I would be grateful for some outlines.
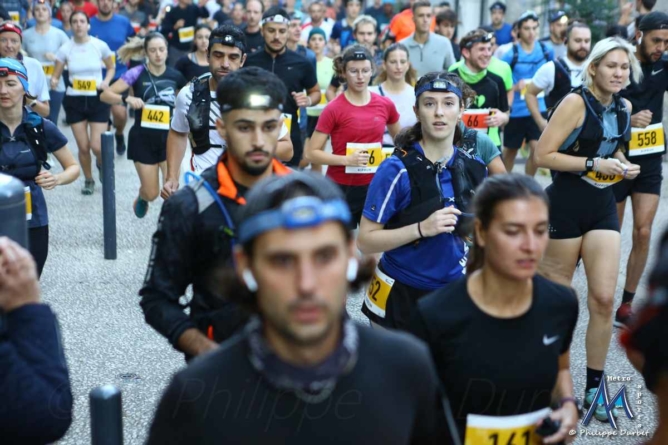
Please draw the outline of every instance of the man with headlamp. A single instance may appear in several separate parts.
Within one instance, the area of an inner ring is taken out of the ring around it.
[[[220,116],[220,108],[215,100],[217,84],[226,76],[242,67],[246,59],[246,40],[242,31],[231,25],[225,25],[215,29],[210,35],[208,50],[209,72],[195,79],[178,94],[167,142],[167,176],[161,194],[163,199],[169,198],[179,187],[180,168],[186,151],[187,141],[191,140],[192,156],[190,162],[190,170],[199,173],[216,163],[226,147],[225,138],[216,131],[216,121]],[[292,145],[289,140],[287,127],[283,127],[281,132],[279,145],[276,154],[279,159],[288,160],[292,157]]]
[[[554,59],[566,57],[567,54],[566,39],[567,30],[569,25],[569,19],[564,11],[560,10],[552,13],[549,18],[549,36],[540,39],[540,41],[551,44],[554,52]]]
[[[186,359],[202,354],[230,336],[247,319],[237,305],[229,302],[221,292],[221,271],[232,264],[232,248],[236,239],[236,223],[239,212],[246,202],[244,198],[246,191],[258,181],[273,174],[282,175],[291,172],[274,158],[282,122],[281,112],[287,92],[282,82],[274,75],[261,69],[253,67],[242,69],[224,77],[217,86],[216,99],[222,116],[215,121],[218,134],[227,141],[227,149],[214,166],[204,171],[200,180],[192,182],[174,194],[163,206],[153,244],[145,283],[140,291],[142,308],[148,323],[171,342],[173,346],[186,354]],[[179,302],[189,285],[193,285],[193,298],[188,305]],[[183,312],[186,306],[190,307],[190,317]]]
[[[284,83],[288,92],[286,99],[284,112],[294,151],[294,155],[287,165],[298,166],[303,154],[303,147],[297,114],[299,107],[311,107],[319,104],[321,93],[313,64],[307,58],[287,49],[287,44],[289,33],[290,17],[284,9],[277,7],[271,7],[263,14],[262,23],[262,32],[265,43],[264,49],[256,51],[248,57],[247,66],[256,66],[276,74]]]
[[[194,363],[175,377],[164,395],[151,428],[148,444],[271,443],[421,444],[446,443],[440,432],[445,423],[440,413],[440,402],[434,366],[424,345],[407,335],[361,327],[345,315],[346,296],[350,288],[358,287],[368,279],[373,266],[373,260],[360,262],[357,258],[353,235],[350,229],[351,214],[339,188],[324,177],[304,172],[296,172],[291,175],[266,179],[252,189],[241,215],[235,252],[236,271],[223,291],[254,314],[243,331],[214,352]],[[228,411],[230,400],[243,416]],[[382,428],[376,428],[379,419],[383,419]]]

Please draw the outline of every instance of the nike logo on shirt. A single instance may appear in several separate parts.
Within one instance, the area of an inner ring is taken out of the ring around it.
[[[559,335],[553,337],[549,337],[546,335],[544,335],[543,340],[543,344],[546,346],[548,346],[552,344],[559,339]]]
[[[652,77],[653,76],[663,71],[664,70],[663,68],[659,70],[654,71],[656,70],[653,70],[651,73]]]

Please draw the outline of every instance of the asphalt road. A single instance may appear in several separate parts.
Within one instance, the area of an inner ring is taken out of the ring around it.
[[[102,197],[99,181],[93,196],[81,196],[82,176],[76,183],[46,192],[50,221],[50,250],[42,280],[43,299],[55,309],[60,321],[75,399],[75,418],[72,426],[61,444],[84,444],[90,442],[89,391],[98,385],[113,384],[122,388],[125,444],[139,444],[144,442],[157,401],[173,373],[185,365],[182,356],[174,351],[166,341],[145,324],[137,295],[145,273],[152,234],[155,229],[161,201],[152,204],[147,216],[140,220],[133,215],[132,204],[137,194],[139,182],[132,162],[118,156],[115,163],[118,237],[118,260],[103,260]],[[581,426],[576,444],[637,444],[643,440],[628,435],[628,431],[644,433],[653,431],[656,424],[652,397],[644,387],[643,378],[632,369],[614,338],[606,367],[607,375],[626,378],[631,381],[609,383],[610,391],[614,393],[625,383],[636,414],[634,419],[621,418],[616,436],[604,438],[614,432],[610,426],[594,421],[586,428]],[[588,318],[586,303],[586,281],[581,267],[576,274],[574,285],[580,297],[580,316],[571,351],[572,370],[577,396],[583,392],[585,376],[584,332]],[[620,270],[616,300],[620,300],[628,254],[631,248],[630,213],[628,208],[623,230],[622,265]],[[664,182],[663,196],[653,231],[655,240],[668,225],[667,186]],[[368,323],[359,310],[363,295],[357,294],[349,297],[349,312],[362,323]],[[70,149],[76,154],[76,146],[69,127],[62,129],[70,141]],[[643,280],[636,301],[641,304],[646,295],[647,289]],[[668,172],[668,166],[664,163],[664,177]],[[546,185],[550,179],[539,177]],[[651,254],[650,266],[655,254],[654,249]]]

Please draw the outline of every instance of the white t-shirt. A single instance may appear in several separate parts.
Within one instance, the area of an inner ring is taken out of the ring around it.
[[[403,91],[398,94],[392,94],[383,88],[382,94],[380,90],[382,84],[379,86],[375,86],[369,87],[369,91],[385,96],[391,100],[395,105],[400,116],[399,121],[401,128],[412,127],[417,121],[417,120],[413,107],[415,104],[415,95],[413,87],[407,84]],[[383,145],[394,145],[394,141],[386,128],[383,138]]]
[[[328,42],[330,38],[335,22],[331,19],[326,17],[323,20],[319,28],[323,29],[326,35],[326,42]],[[301,36],[301,40],[304,44],[308,43],[309,34],[313,27],[310,20],[302,26]]]
[[[23,32],[23,41],[22,45],[30,57],[37,59],[43,66],[51,66],[55,63],[47,60],[45,53],[57,54],[59,48],[65,44],[70,40],[63,30],[50,26],[49,30],[43,35],[37,32],[34,27],[28,29]],[[56,91],[65,92],[65,87],[63,78],[61,77]],[[50,82],[50,76],[46,76],[47,82]]]
[[[555,69],[554,61],[551,61],[541,66],[533,77],[532,82],[535,86],[543,90],[545,95],[549,95],[554,87]],[[576,65],[566,57],[560,60],[564,61],[570,71],[571,77],[571,87],[575,88],[582,84],[582,79],[583,65]]]
[[[29,93],[40,101],[43,102],[50,100],[49,87],[41,63],[36,59],[29,57],[23,57],[22,61],[27,70],[29,86]]]
[[[56,55],[56,60],[68,64],[70,82],[77,78],[88,79],[95,79],[98,86],[103,80],[102,69],[104,60],[113,54],[108,45],[103,41],[91,36],[88,41],[82,44],[75,43],[73,39],[68,42],[61,47]],[[67,87],[66,95],[77,95],[72,86]]]
[[[211,145],[210,149],[203,153],[198,155],[193,153],[191,163],[194,172],[199,173],[208,168],[216,164],[226,147],[226,142],[220,135],[216,128],[216,121],[220,116],[220,107],[216,99],[216,91],[210,91],[211,98],[209,118],[209,137]],[[192,88],[193,84],[189,83],[187,86],[181,89],[176,99],[176,104],[174,110],[174,114],[171,123],[171,128],[180,133],[190,133],[190,127],[186,116],[192,100]],[[283,124],[279,138],[285,137],[288,133],[287,125]]]

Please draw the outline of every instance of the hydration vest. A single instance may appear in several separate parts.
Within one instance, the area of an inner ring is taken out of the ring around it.
[[[411,188],[411,201],[407,207],[393,216],[385,225],[385,229],[394,229],[423,221],[436,211],[445,207],[445,201],[441,189],[439,175],[443,168],[447,168],[451,175],[456,207],[464,213],[470,212],[476,187],[484,180],[487,174],[487,169],[485,165],[475,158],[475,152],[470,153],[471,149],[470,144],[468,149],[456,148],[453,153],[454,158],[451,165],[434,164],[412,146],[396,148],[393,155],[398,157],[406,168]],[[459,236],[466,237],[470,235],[473,218],[462,214],[459,218],[455,231]],[[472,141],[469,134],[468,145]],[[469,130],[475,133],[477,130]]]
[[[619,136],[612,138],[604,137],[604,132],[602,124],[603,120],[603,113],[605,109],[591,93],[587,88],[580,86],[571,92],[578,94],[582,97],[585,103],[585,117],[580,134],[574,142],[564,150],[559,150],[567,154],[588,158],[598,157],[597,153],[602,142],[610,142],[614,141],[619,144],[629,139],[630,133],[630,116],[623,100],[619,94],[613,94],[613,102],[617,119],[618,132]],[[548,114],[548,121],[553,113]],[[555,109],[560,104],[556,103]]]
[[[47,162],[48,156],[46,145],[46,138],[44,128],[44,122],[42,117],[34,111],[26,109],[27,114],[20,126],[23,126],[23,134],[18,136],[12,137],[1,136],[0,145],[0,152],[4,143],[17,141],[26,143],[32,153],[36,163],[37,173],[43,167],[47,170],[51,168],[50,164]],[[13,165],[0,165],[0,172],[11,172],[17,167]]]
[[[193,154],[200,155],[211,149],[210,134],[209,136],[210,127],[209,123],[210,117],[211,98],[209,84],[211,73],[205,73],[191,81],[190,87],[192,94],[192,99],[187,112],[186,116],[190,129],[189,137],[191,144]]]
[[[515,65],[518,63],[519,53],[518,46],[519,48],[519,43],[515,43],[512,47],[513,55],[512,59],[510,63],[511,70],[514,70]],[[541,41],[536,42],[540,45],[543,55],[545,62],[550,61],[549,48]],[[530,64],[534,64],[537,62],[521,62],[524,63]]]
[[[553,61],[555,68],[554,85],[549,95],[545,96],[545,102],[547,109],[552,108],[564,97],[572,90],[571,79],[571,73],[569,68],[563,58],[560,58]]]

